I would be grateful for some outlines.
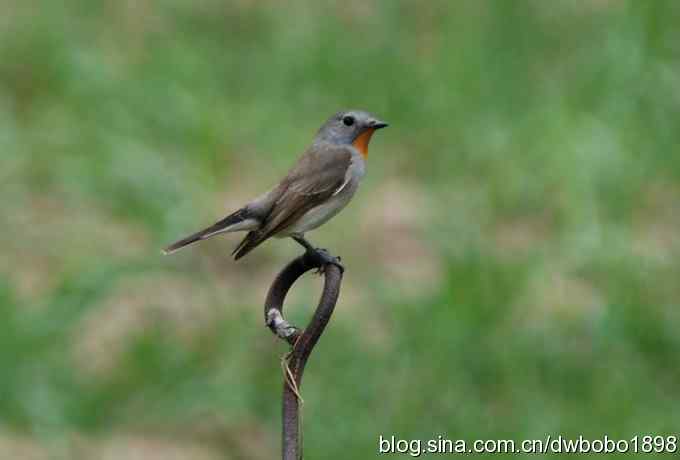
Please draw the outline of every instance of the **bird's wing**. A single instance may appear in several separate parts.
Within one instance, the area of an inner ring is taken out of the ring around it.
[[[236,259],[241,257],[268,238],[284,230],[294,223],[308,211],[318,205],[323,203],[346,184],[346,176],[352,160],[352,152],[350,146],[341,146],[329,144],[313,145],[300,159],[280,184],[281,192],[268,215],[258,230],[250,232],[234,251],[234,255]]]

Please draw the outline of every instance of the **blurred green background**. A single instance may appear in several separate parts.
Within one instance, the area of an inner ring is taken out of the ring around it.
[[[675,1],[388,1],[300,2],[248,1],[1,1],[0,5],[0,220],[2,231],[0,270],[0,459],[267,459],[279,456],[282,345],[263,327],[262,302],[275,273],[301,250],[292,240],[270,241],[238,264],[228,257],[239,236],[216,238],[167,258],[160,255],[160,247],[213,221],[275,183],[307,145],[323,120],[341,108],[364,108],[392,123],[373,137],[366,180],[350,207],[309,239],[343,257],[348,270],[335,317],[311,359],[303,388],[306,457],[330,459],[375,458],[380,435],[411,439],[525,439],[555,435],[624,438],[645,434],[677,434],[680,426],[680,258],[680,3]],[[309,274],[292,292],[288,308],[296,322],[304,323],[319,294],[320,279]]]

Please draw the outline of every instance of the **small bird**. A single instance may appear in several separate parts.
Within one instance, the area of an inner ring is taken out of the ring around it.
[[[354,195],[364,174],[369,142],[375,130],[387,127],[386,123],[363,110],[350,110],[339,112],[330,117],[320,128],[313,142],[287,174],[274,188],[212,225],[166,247],[163,252],[169,254],[191,244],[222,233],[244,231],[248,232],[232,253],[236,261],[271,237],[291,237],[308,251],[312,252],[324,262],[334,264],[342,268],[338,258],[332,257],[324,250],[314,248],[304,237],[305,233],[321,226],[345,207]]]

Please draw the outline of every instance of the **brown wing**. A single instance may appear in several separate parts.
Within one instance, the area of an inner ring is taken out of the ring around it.
[[[309,210],[324,202],[345,184],[346,174],[351,162],[352,154],[349,147],[329,144],[313,145],[305,153],[280,184],[281,192],[270,213],[263,222],[259,230],[249,232],[233,253],[235,259],[242,257],[268,238],[284,230],[294,223]]]

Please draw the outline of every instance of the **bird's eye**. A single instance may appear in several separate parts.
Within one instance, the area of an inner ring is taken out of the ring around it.
[[[342,122],[347,126],[351,126],[353,125],[355,121],[354,117],[348,115],[348,116],[343,117]]]

